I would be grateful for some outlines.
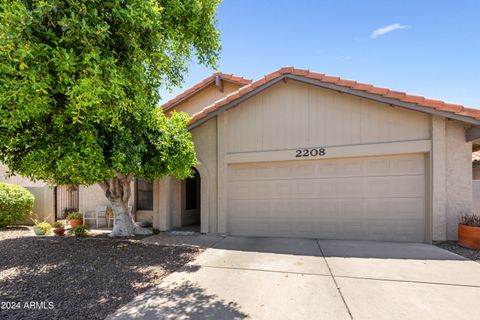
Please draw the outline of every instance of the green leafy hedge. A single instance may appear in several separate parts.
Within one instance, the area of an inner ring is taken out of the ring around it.
[[[15,222],[25,220],[31,212],[34,204],[34,195],[29,191],[21,186],[4,183],[0,183],[0,229]]]

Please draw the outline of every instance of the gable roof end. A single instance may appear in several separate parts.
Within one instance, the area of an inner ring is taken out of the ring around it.
[[[163,111],[167,111],[182,102],[186,100],[198,92],[215,82],[217,78],[233,83],[243,86],[249,84],[253,81],[242,77],[236,76],[232,74],[225,74],[220,72],[216,72],[190,88],[178,95],[174,98],[165,103],[162,107]]]
[[[199,112],[193,115],[189,126],[200,124],[202,119],[207,120],[216,110],[232,107],[247,98],[276,83],[281,80],[287,78],[320,86],[326,88],[340,91],[405,108],[423,112],[432,113],[477,125],[480,125],[480,110],[466,107],[458,104],[447,103],[439,100],[435,100],[375,86],[350,80],[346,80],[339,77],[334,77],[301,69],[296,69],[292,67],[284,67],[267,75],[259,80],[248,84],[210,105],[204,108]]]

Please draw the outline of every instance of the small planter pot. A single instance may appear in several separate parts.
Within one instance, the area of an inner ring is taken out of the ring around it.
[[[74,228],[75,227],[83,224],[83,220],[81,219],[71,219],[73,220],[69,220],[69,223],[72,228]]]
[[[67,231],[63,228],[56,228],[54,229],[53,230],[54,234],[58,236],[63,236],[65,235],[65,231]]]
[[[458,244],[463,247],[471,249],[480,249],[480,227],[475,227],[467,226],[459,223],[458,228]]]
[[[41,228],[37,227],[33,227],[33,230],[36,236],[40,236],[45,235],[45,231]]]

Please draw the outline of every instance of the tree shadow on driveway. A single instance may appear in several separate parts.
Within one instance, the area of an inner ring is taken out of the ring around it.
[[[204,289],[189,281],[186,281],[181,283],[173,282],[166,287],[158,286],[144,293],[112,315],[107,318],[108,320],[127,319],[233,319],[243,319],[247,317],[247,314],[241,312],[238,304],[234,302],[228,302],[212,294],[208,294]]]

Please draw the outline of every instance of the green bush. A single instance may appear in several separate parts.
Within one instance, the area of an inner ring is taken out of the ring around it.
[[[0,183],[0,228],[1,228],[19,221],[25,220],[31,212],[32,210],[35,198],[31,192],[21,186],[4,183]]]
[[[85,225],[80,225],[70,229],[68,232],[71,235],[78,237],[86,237],[88,234],[89,226]]]

